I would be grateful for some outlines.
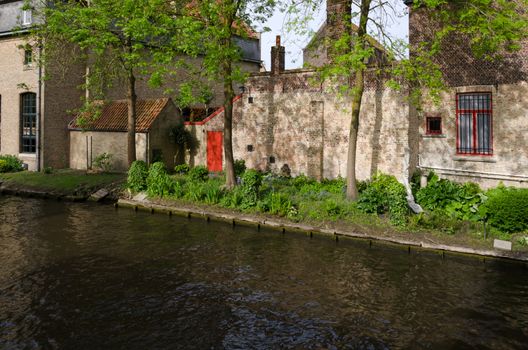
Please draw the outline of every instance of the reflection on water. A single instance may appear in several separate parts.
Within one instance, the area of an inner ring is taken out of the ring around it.
[[[116,348],[139,349],[173,348],[220,349],[343,349],[471,349],[526,349],[528,342],[528,280],[525,268],[517,265],[452,257],[443,260],[433,253],[406,254],[398,249],[345,240],[337,243],[323,237],[311,239],[301,235],[282,234],[181,218],[141,213],[104,206],[2,197],[0,204],[0,349],[49,349],[60,348],[83,349]]]

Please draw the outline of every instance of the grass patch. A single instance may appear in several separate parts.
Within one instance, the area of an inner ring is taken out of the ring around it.
[[[49,174],[26,171],[15,173],[8,173],[0,174],[0,181],[3,181],[5,185],[18,188],[59,192],[62,193],[69,193],[77,191],[81,189],[89,189],[101,187],[116,182],[125,180],[127,174],[115,173],[108,173],[88,174],[84,171],[65,169],[63,170],[56,170]]]

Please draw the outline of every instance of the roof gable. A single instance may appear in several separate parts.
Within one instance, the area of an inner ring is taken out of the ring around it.
[[[128,123],[128,108],[126,100],[117,100],[104,103],[100,114],[97,118],[90,122],[88,126],[84,128],[78,123],[78,115],[70,124],[68,129],[72,130],[107,131],[113,131],[126,132]],[[148,132],[156,119],[157,119],[162,111],[166,108],[168,104],[174,104],[170,98],[159,98],[157,99],[149,99],[137,100],[136,105],[136,132]]]

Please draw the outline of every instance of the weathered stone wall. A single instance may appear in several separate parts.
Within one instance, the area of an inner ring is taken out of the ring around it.
[[[38,93],[38,69],[34,66],[24,66],[24,51],[21,47],[27,42],[21,37],[0,38],[0,94],[1,98],[0,123],[0,154],[6,154],[17,155],[21,159],[28,164],[30,170],[34,170],[37,168],[36,159],[36,154],[24,154],[20,153],[20,116],[21,94],[27,92]]]
[[[242,99],[236,102],[233,128],[234,150],[235,159],[245,159],[247,167],[278,172],[283,165],[287,163],[293,175],[305,174],[319,179],[345,176],[350,120],[350,103],[337,97],[325,87],[313,83],[313,71],[291,71],[277,76],[262,74],[251,77],[246,84],[247,90]],[[378,171],[393,174],[402,180],[409,170],[404,168],[406,148],[412,147],[411,153],[416,157],[417,141],[409,137],[409,120],[410,110],[405,102],[404,95],[386,88],[382,82],[370,81],[363,96],[358,146],[356,171],[359,179],[367,179]],[[222,130],[222,113],[204,125],[202,129]],[[205,154],[206,143],[202,143],[200,154]],[[249,97],[253,98],[253,103],[248,102]],[[417,162],[411,161],[412,166]]]
[[[127,132],[114,132],[70,131],[70,166],[74,169],[87,169],[92,161],[99,155],[106,152],[112,154],[112,170],[119,171],[125,171],[128,169],[127,150]],[[148,142],[146,133],[136,133],[136,156],[138,160],[147,161],[147,148]]]

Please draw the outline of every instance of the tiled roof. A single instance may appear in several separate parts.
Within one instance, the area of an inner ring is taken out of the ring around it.
[[[127,100],[116,100],[104,104],[100,116],[98,117],[83,128],[81,125],[79,125],[76,118],[69,124],[69,129],[77,130],[80,129],[96,131],[127,131],[128,115]],[[137,115],[136,122],[136,132],[147,132],[150,128],[155,120],[170,100],[169,98],[160,98],[158,99],[151,99],[137,100],[136,105],[136,111]]]

